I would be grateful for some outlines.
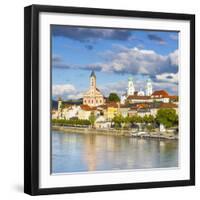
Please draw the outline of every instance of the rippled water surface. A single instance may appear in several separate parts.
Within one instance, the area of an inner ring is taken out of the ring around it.
[[[53,131],[52,136],[52,173],[63,173],[76,172],[93,171],[114,170],[137,169],[157,168],[176,167],[178,166],[178,142],[176,141],[151,139],[143,139],[124,136],[97,135],[76,133],[66,133],[58,131]]]

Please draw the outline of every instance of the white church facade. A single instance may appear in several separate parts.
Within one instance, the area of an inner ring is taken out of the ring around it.
[[[126,93],[121,96],[120,101],[121,104],[125,104],[126,102],[131,103],[146,103],[159,102],[168,103],[171,101],[176,101],[177,97],[178,96],[172,96],[168,94],[165,90],[159,90],[153,91],[153,87],[151,79],[147,79],[146,84],[144,90],[140,89],[139,91],[136,91],[136,86],[135,88],[134,82],[132,77],[129,77],[128,80],[128,85]]]
[[[128,83],[127,92],[121,96],[121,104],[125,104],[125,103],[128,98],[130,99],[130,97],[136,99],[136,101],[147,101],[151,96],[153,92],[153,88],[151,80],[149,78],[146,82],[145,90],[144,92],[141,88],[139,91],[136,91],[136,89],[134,85],[134,82],[132,77],[129,77],[128,79]]]

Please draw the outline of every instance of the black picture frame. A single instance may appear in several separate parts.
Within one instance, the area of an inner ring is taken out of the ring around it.
[[[24,8],[24,93],[24,167],[24,192],[31,195],[38,195],[55,194],[66,193],[89,192],[132,189],[155,188],[180,186],[195,185],[195,15],[187,14],[164,13],[158,12],[151,12],[119,10],[104,9],[73,7],[52,6],[42,5],[32,5]],[[40,87],[39,78],[39,15],[41,12],[60,13],[88,14],[93,15],[118,16],[148,18],[159,19],[184,20],[188,20],[190,23],[190,134],[190,180],[185,180],[154,182],[118,184],[100,185],[73,187],[49,188],[39,188],[39,85]]]

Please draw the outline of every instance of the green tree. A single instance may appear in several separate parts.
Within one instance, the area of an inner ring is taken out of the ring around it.
[[[163,109],[159,109],[156,116],[156,120],[159,124],[163,124],[166,128],[169,128],[173,126],[178,124],[178,115],[177,115],[175,110],[171,108],[167,108]]]
[[[130,126],[130,118],[131,117],[127,116],[123,118],[124,127],[129,128]]]
[[[145,115],[143,118],[144,123],[149,124],[154,122],[155,120],[153,115]]]
[[[144,121],[142,117],[138,115],[136,115],[136,123],[143,123]]]
[[[92,123],[88,120],[79,119],[75,118],[72,118],[67,120],[65,119],[52,119],[52,124],[57,125],[59,125],[64,126],[62,125],[69,126],[75,126],[79,125],[83,126],[87,126],[91,124]]]
[[[109,100],[110,101],[119,102],[120,100],[119,96],[115,93],[110,93],[108,98]]]
[[[148,132],[151,132],[154,128],[154,126],[150,124],[151,125],[146,125],[146,130],[147,128]]]
[[[134,115],[130,117],[130,123],[133,124],[137,123],[137,115]]]
[[[137,124],[142,124],[144,121],[142,117],[138,115],[134,115],[130,117],[130,123],[133,125],[137,125],[139,131],[139,129],[140,125]]]
[[[112,122],[113,120],[115,128],[121,128],[122,124],[124,121],[124,119],[122,115],[117,115],[113,118]]]
[[[143,118],[143,122],[145,123],[145,127],[149,132],[153,130],[154,128],[155,123],[155,119],[153,115],[145,115]]]
[[[94,126],[94,125],[96,118],[94,113],[92,112],[90,115],[89,120],[92,126],[93,128]]]

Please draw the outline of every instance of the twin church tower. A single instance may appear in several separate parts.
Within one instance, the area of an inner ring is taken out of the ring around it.
[[[149,78],[147,81],[145,89],[145,92],[140,89],[140,91],[136,91],[135,88],[134,84],[133,79],[134,78],[130,77],[129,76],[128,81],[127,96],[133,95],[142,96],[146,96],[144,95],[149,96],[151,96],[152,92],[153,94],[153,89],[151,80]]]

